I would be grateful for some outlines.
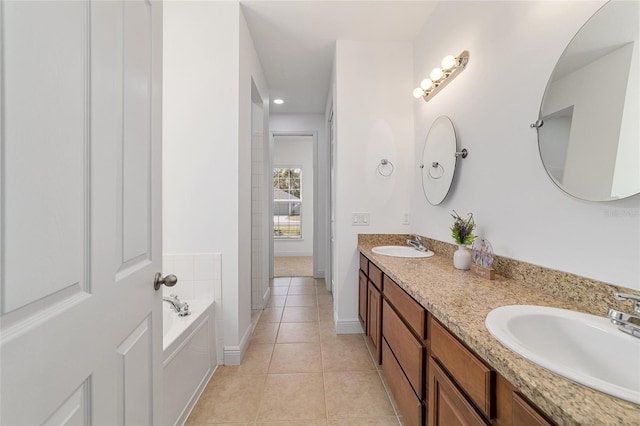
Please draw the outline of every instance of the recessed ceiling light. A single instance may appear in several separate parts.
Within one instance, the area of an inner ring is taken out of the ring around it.
[[[276,99],[274,99],[273,102],[274,104],[278,104],[279,105],[284,103],[284,101],[282,99],[278,98]]]

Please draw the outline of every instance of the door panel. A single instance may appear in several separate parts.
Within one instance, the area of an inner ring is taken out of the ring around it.
[[[124,2],[124,80],[122,158],[122,220],[123,264],[128,266],[147,260],[150,256],[149,250],[150,218],[149,198],[140,195],[150,193],[150,172],[151,112],[151,83],[149,78],[151,67],[151,45],[150,4],[142,0]]]
[[[2,2],[0,8],[3,89],[2,104],[0,243],[1,247],[0,360],[3,369],[0,379],[0,424],[161,424],[162,336],[161,293],[153,290],[153,275],[161,269],[160,167],[161,163],[161,81],[162,15],[161,2],[138,1]]]
[[[87,425],[91,423],[89,402],[90,382],[87,380],[77,389],[73,393],[44,423],[44,426],[65,424],[63,425]]]
[[[137,425],[150,425],[153,417],[153,413],[151,389],[148,385],[151,379],[152,371],[151,334],[150,330],[151,320],[148,316],[125,340],[117,349],[120,367],[118,373],[118,379],[119,383],[118,390],[122,396],[121,401],[122,405],[117,412],[122,413],[122,424]]]
[[[90,111],[86,101],[88,89],[88,34],[89,18],[87,5],[83,3],[45,4],[8,2],[4,4],[2,24],[5,29],[4,52],[3,130],[4,208],[4,277],[2,314],[15,311],[37,301],[41,310],[61,301],[54,294],[64,291],[63,299],[88,289],[88,266],[82,250],[88,242],[88,193],[87,154],[90,144],[88,129]],[[65,60],[65,73],[56,72],[61,58]],[[23,191],[28,184],[30,191]]]

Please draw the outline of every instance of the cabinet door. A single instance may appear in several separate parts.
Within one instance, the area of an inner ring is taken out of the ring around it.
[[[368,284],[368,280],[366,275],[360,269],[359,274],[359,305],[358,314],[359,320],[362,326],[364,333],[367,333],[367,306]]]
[[[488,425],[481,415],[477,413],[473,406],[457,388],[440,367],[431,357],[429,360],[429,393],[428,426],[475,426]]]
[[[513,391],[512,421],[513,426],[550,426],[553,425],[522,397],[517,393]]]
[[[377,363],[380,364],[381,360],[381,341],[382,305],[381,307],[382,297],[380,292],[371,281],[368,285],[368,305],[367,328],[367,334],[368,334],[374,349]]]

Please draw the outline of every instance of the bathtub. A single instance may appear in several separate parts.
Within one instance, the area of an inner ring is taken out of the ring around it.
[[[178,317],[177,313],[170,308],[169,304],[163,302],[163,368],[164,376],[163,389],[165,424],[170,425],[180,425],[184,423],[212,375],[217,364],[216,359],[213,302],[202,300],[186,300],[192,313],[185,317]]]

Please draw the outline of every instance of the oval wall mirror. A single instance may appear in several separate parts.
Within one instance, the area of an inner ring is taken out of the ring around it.
[[[544,95],[539,116],[543,123],[538,129],[538,140],[541,159],[550,178],[565,192],[580,199],[592,201],[610,201],[625,198],[640,193],[640,126],[638,120],[640,115],[639,52],[639,27],[640,1],[610,1],[598,10],[577,33],[564,51],[551,76]]]
[[[424,148],[421,168],[423,191],[429,203],[433,205],[438,205],[444,200],[450,189],[455,170],[456,160],[456,136],[453,124],[449,118],[445,116],[440,116],[433,123],[426,138]]]

